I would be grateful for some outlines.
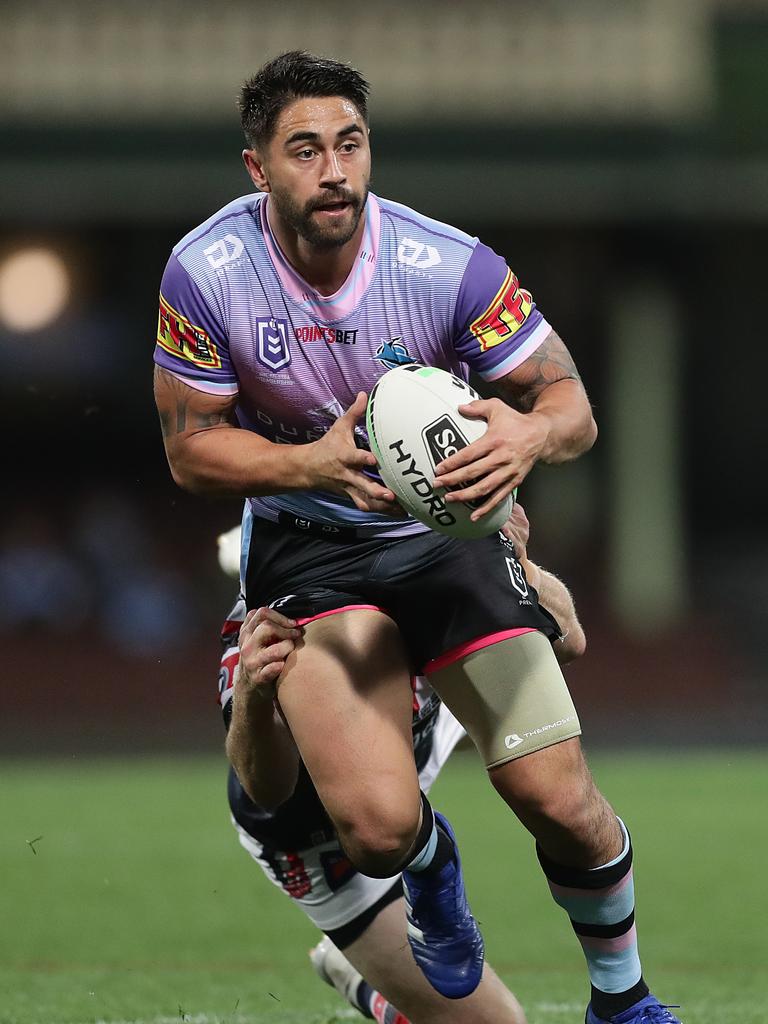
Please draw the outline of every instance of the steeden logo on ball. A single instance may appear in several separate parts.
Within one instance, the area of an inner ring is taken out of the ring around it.
[[[486,431],[487,425],[483,419],[464,417],[458,407],[479,397],[469,384],[446,370],[414,363],[389,369],[376,383],[370,393],[366,418],[369,442],[379,464],[381,478],[396,495],[404,509],[427,526],[453,537],[468,539],[484,537],[501,528],[512,504],[509,498],[476,521],[470,517],[484,502],[483,497],[472,501],[446,501],[445,491],[434,484],[436,467],[447,459],[472,446]],[[458,489],[463,490],[470,484],[465,481]]]

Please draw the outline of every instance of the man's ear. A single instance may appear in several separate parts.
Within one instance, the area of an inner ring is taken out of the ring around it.
[[[269,193],[271,191],[264,163],[256,150],[246,149],[242,151],[242,157],[247,171],[252,181],[260,191]]]

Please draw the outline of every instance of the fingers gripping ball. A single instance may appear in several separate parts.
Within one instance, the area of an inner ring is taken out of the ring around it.
[[[397,496],[400,503],[410,514],[436,531],[452,536],[469,539],[486,536],[501,529],[510,514],[514,499],[510,496],[476,522],[471,522],[470,515],[481,502],[445,502],[443,489],[434,489],[435,467],[448,457],[481,437],[488,427],[484,420],[467,418],[458,412],[458,407],[479,398],[478,394],[464,381],[444,370],[412,364],[390,370],[382,376],[369,395],[366,420],[371,449],[376,456],[383,481]]]

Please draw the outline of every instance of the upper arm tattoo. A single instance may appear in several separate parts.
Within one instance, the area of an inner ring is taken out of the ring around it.
[[[553,329],[540,346],[521,364],[508,374],[495,382],[503,397],[514,407],[520,411],[527,412],[532,409],[538,397],[547,386],[561,380],[572,379],[580,383],[581,379],[571,356],[561,339]]]
[[[224,425],[236,425],[233,420],[234,396],[223,404],[221,399],[198,392],[185,384],[174,375],[156,364],[154,370],[154,389],[163,437],[166,441],[188,431],[202,430]],[[204,409],[191,407],[195,400],[211,405],[211,409]]]

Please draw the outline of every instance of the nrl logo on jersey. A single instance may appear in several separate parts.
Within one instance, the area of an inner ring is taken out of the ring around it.
[[[285,319],[256,319],[258,333],[256,355],[260,363],[274,373],[290,364],[291,358],[288,340],[288,323]]]

